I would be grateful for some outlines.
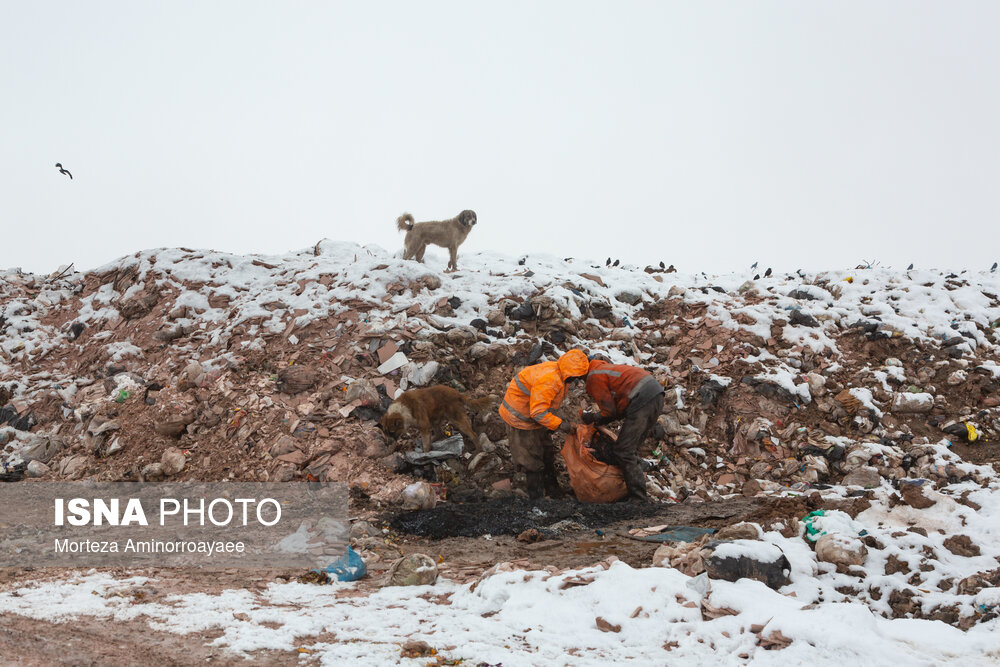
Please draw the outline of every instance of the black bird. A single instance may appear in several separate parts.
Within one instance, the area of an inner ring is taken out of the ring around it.
[[[753,270],[754,270],[757,268],[758,264],[758,262],[756,261],[751,265],[750,269]]]
[[[59,169],[60,173],[69,176],[72,181],[73,177],[72,174],[61,165],[61,163],[56,163],[55,166]]]
[[[754,279],[755,280],[759,280],[760,278],[760,274],[755,274]]]
[[[611,259],[609,256],[606,261],[606,266],[611,266]]]
[[[991,268],[991,272],[996,272],[996,271],[998,267],[998,263],[996,262],[995,261]]]
[[[664,262],[660,260],[659,265],[660,269],[663,270],[667,267],[666,266]]]
[[[517,265],[522,266],[526,263],[526,258],[520,258]]]
[[[613,262],[612,266],[615,267],[619,266],[621,260],[617,259]]]
[[[914,265],[912,262],[907,268],[907,270],[913,270],[914,266]]]
[[[770,277],[772,274],[772,270],[769,266],[765,272],[764,277]]]
[[[666,272],[669,273],[676,272],[676,270],[673,264],[671,264],[668,268],[667,266]]]

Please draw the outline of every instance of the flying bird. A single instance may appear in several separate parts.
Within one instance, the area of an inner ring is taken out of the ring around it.
[[[61,163],[56,163],[55,165],[59,170],[61,174],[64,174],[68,176],[72,181],[73,177],[72,174],[61,165]]]
[[[913,270],[914,266],[913,262],[912,264],[911,262],[907,268],[907,270]]]
[[[772,274],[772,270],[769,266],[765,272],[764,277],[770,277]]]
[[[758,262],[756,261],[751,265],[750,269],[753,270],[754,270],[757,268],[758,264]]]

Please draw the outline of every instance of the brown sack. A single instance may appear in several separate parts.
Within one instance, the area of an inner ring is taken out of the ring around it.
[[[561,451],[569,474],[571,485],[578,501],[594,503],[605,503],[619,500],[627,495],[627,489],[620,469],[597,460],[585,444],[590,442],[596,432],[594,427],[587,425],[580,425],[575,434],[568,435]]]

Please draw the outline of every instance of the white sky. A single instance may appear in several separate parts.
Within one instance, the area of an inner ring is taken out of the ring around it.
[[[0,266],[47,272],[69,261],[86,270],[146,247],[185,246],[240,252],[280,253],[312,245],[322,237],[402,248],[394,218],[408,210],[419,220],[446,218],[472,207],[480,221],[461,250],[480,250],[675,263],[681,271],[745,269],[755,259],[778,270],[839,268],[874,259],[885,265],[982,269],[1000,257],[996,229],[1000,205],[1000,3],[990,2],[745,2],[314,2],[182,1],[56,2],[0,0]],[[56,161],[74,173],[73,182],[56,171]]]

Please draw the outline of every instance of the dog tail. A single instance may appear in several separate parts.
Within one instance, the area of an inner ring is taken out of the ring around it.
[[[413,229],[414,223],[414,219],[412,215],[408,213],[405,213],[397,219],[397,229],[400,231],[409,231]]]
[[[478,413],[482,411],[496,403],[497,399],[495,396],[491,395],[475,399],[467,397],[463,395],[463,400],[466,404],[468,406]]]

